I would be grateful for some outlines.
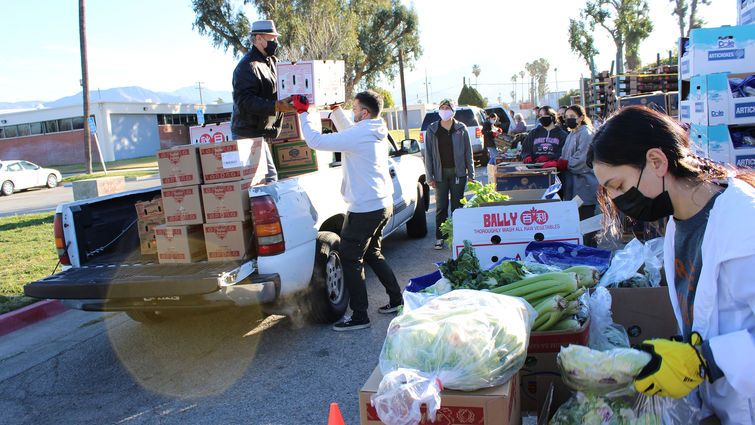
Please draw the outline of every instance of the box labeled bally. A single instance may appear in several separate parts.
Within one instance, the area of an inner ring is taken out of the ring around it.
[[[281,100],[296,94],[306,96],[312,105],[321,106],[345,101],[345,65],[343,60],[315,60],[315,61],[281,62],[277,64],[278,99]]]
[[[203,223],[203,213],[200,189],[200,186],[184,186],[186,187],[164,188],[162,190],[163,205],[165,212],[166,223],[171,226],[180,225],[200,224]]]
[[[201,126],[193,126],[189,128],[190,144],[200,144],[219,143],[231,140],[232,139],[231,126],[231,122],[221,122],[223,123],[208,124]]]
[[[690,42],[692,58],[692,69],[695,75],[702,75],[722,72],[743,73],[752,71],[755,58],[755,25],[743,25],[739,26],[727,26],[712,28],[705,28],[693,29],[690,34]]]
[[[752,73],[734,74],[728,73],[707,74],[707,98],[709,114],[708,121],[709,125],[755,124],[755,96],[748,96],[748,92],[753,88],[744,85],[744,80],[752,76]]]
[[[206,184],[247,179],[252,179],[252,186],[264,181],[267,166],[263,149],[264,139],[260,138],[240,139],[226,142],[201,145],[199,149],[204,180]]]
[[[250,206],[248,189],[251,185],[251,180],[240,180],[242,181],[227,182],[205,185],[201,187],[203,207],[204,211],[205,223],[211,223],[227,221],[240,221],[250,217]]]
[[[204,236],[201,225],[177,226],[160,225],[155,228],[157,249],[159,263],[188,263],[202,261],[206,259],[206,253],[204,243]]]
[[[298,114],[294,112],[295,113],[285,113],[282,119],[280,133],[277,138],[271,140],[271,142],[279,142],[299,140],[303,140],[303,138],[300,121],[299,122]]]
[[[504,257],[523,259],[527,244],[533,241],[559,241],[580,244],[582,240],[577,205],[575,201],[565,201],[561,202],[531,202],[525,203],[505,202],[492,206],[483,206],[475,208],[459,208],[453,212],[453,231],[452,254],[455,259],[468,239],[472,245],[483,269],[488,268]]]
[[[157,153],[159,172],[162,188],[202,184],[202,176],[199,158],[196,146],[184,145],[170,149],[158,150]]]
[[[215,223],[208,223],[203,226],[204,232],[205,243],[208,261],[222,261],[239,260],[249,256],[248,250],[251,234],[251,221],[246,221]]]
[[[422,417],[418,425],[521,425],[520,405],[519,376],[516,374],[501,386],[466,392],[462,391],[446,390],[441,391],[441,402],[434,421],[430,421],[427,416],[424,405],[421,407]],[[380,419],[375,408],[371,405],[371,396],[377,393],[379,385],[383,376],[378,366],[370,376],[359,392],[360,425],[380,425],[385,424]]]

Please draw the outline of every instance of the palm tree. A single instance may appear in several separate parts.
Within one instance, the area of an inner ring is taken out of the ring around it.
[[[476,64],[474,65],[473,66],[472,72],[475,76],[476,80],[475,84],[475,88],[477,88],[477,79],[480,73],[481,73],[481,69],[479,65]]]
[[[522,96],[523,101],[524,99],[524,81],[525,73],[523,70],[519,72],[519,76],[521,81],[522,81],[523,85]]]
[[[515,73],[516,74],[512,75],[511,80],[513,83],[512,98],[512,102],[515,103],[516,103],[516,84],[518,79],[518,75]]]

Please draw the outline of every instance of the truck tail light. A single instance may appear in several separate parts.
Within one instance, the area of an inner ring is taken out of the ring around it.
[[[279,254],[285,251],[285,246],[280,219],[275,203],[270,195],[263,195],[265,196],[253,197],[250,200],[253,223],[258,255],[267,256]]]
[[[62,213],[56,213],[54,217],[54,232],[55,244],[61,265],[71,265],[69,257],[67,253],[65,238],[63,230],[62,217]]]
[[[422,143],[424,142],[424,132],[420,132],[419,137],[419,142]]]
[[[476,127],[475,132],[475,137],[479,139],[481,137],[482,133],[482,132],[480,127]]]

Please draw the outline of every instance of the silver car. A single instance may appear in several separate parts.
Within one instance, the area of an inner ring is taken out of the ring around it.
[[[22,160],[4,160],[0,162],[0,193],[5,196],[10,195],[15,191],[28,188],[45,186],[52,188],[57,186],[62,177],[58,170],[49,168],[43,168],[30,162]]]

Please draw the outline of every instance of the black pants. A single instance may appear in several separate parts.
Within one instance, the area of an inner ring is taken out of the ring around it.
[[[392,214],[392,207],[365,213],[358,213],[348,212],[341,233],[340,253],[343,267],[345,284],[350,294],[350,305],[355,319],[362,319],[367,317],[368,302],[363,263],[366,262],[373,270],[384,287],[392,305],[399,304],[402,300],[400,288],[393,272],[381,252],[382,237],[383,231]]]
[[[451,214],[457,208],[461,207],[461,200],[463,197],[467,181],[466,177],[457,178],[454,169],[446,169],[444,168],[439,180],[435,181],[436,186],[434,190],[435,194],[436,210],[435,214],[436,234],[436,239],[446,239],[441,233],[440,226],[448,219],[449,200],[450,198],[450,208]]]

